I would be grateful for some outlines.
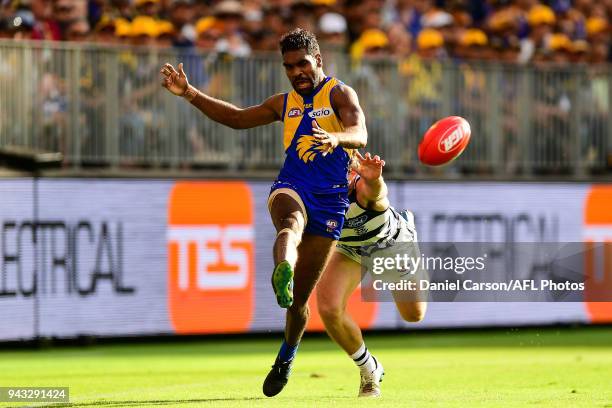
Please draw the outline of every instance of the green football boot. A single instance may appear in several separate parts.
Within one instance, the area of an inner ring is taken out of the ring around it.
[[[293,302],[293,280],[294,274],[291,266],[288,261],[283,261],[276,266],[272,275],[272,285],[276,296],[277,302],[281,308],[287,308],[291,306]]]

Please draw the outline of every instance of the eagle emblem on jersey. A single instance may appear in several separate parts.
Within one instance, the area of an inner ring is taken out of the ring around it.
[[[298,157],[306,163],[313,161],[316,156],[321,153],[333,153],[333,149],[329,149],[328,147],[321,144],[316,140],[314,136],[310,135],[301,135],[297,142],[296,149],[297,149]]]

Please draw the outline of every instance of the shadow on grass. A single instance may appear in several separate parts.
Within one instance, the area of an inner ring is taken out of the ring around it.
[[[49,405],[43,405],[37,407],[52,407],[56,408],[71,407],[107,407],[142,406],[165,406],[177,404],[192,404],[211,403],[227,401],[253,401],[267,399],[262,397],[252,397],[250,398],[227,398],[181,399],[155,400],[125,400],[121,401],[117,400],[105,400],[84,402],[66,403],[56,403]]]
[[[612,348],[612,325],[594,326],[564,326],[505,328],[426,330],[412,330],[408,327],[402,331],[375,331],[366,333],[370,343],[389,349],[397,348],[402,349],[410,348],[417,349],[470,348],[513,347],[517,348],[534,347],[565,347],[582,346]],[[76,357],[84,355],[115,356],[143,356],[152,357],[156,356],[205,355],[221,356],[228,354],[252,355],[257,354],[273,356],[277,352],[280,335],[273,335],[261,336],[241,335],[222,339],[218,337],[199,337],[147,338],[141,343],[135,340],[124,343],[105,343],[88,346],[68,346],[34,349],[33,358],[39,353],[54,357],[65,353]],[[323,333],[307,333],[301,349],[305,352],[337,350],[336,345]],[[0,343],[0,356],[5,358],[9,355],[19,359],[23,353],[32,353],[32,348],[22,347],[18,349],[7,347]]]

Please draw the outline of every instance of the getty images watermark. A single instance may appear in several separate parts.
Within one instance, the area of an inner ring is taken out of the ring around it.
[[[612,287],[606,288],[610,283],[606,276],[611,276],[610,263],[605,261],[606,249],[610,251],[610,244],[586,242],[572,243],[395,243],[391,245],[362,248],[362,296],[365,301],[454,301],[477,302],[503,301],[554,302],[612,301]]]

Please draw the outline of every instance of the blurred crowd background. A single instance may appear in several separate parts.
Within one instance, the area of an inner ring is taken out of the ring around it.
[[[202,118],[198,111],[161,91],[159,68],[165,62],[184,62],[190,82],[210,95],[243,106],[255,105],[270,95],[288,89],[279,59],[278,40],[283,33],[296,26],[316,32],[323,50],[326,73],[339,77],[357,91],[366,115],[370,150],[382,154],[394,174],[429,172],[417,163],[416,148],[422,134],[441,116],[462,115],[472,124],[473,140],[459,161],[444,170],[450,177],[455,170],[479,174],[581,174],[609,172],[612,168],[612,81],[609,18],[612,13],[612,0],[423,0],[143,0],[1,0],[0,37],[16,39],[0,42],[0,146],[19,146],[63,153],[65,166],[238,167],[254,169],[278,167],[284,156],[275,127],[245,130],[246,137],[235,137],[232,130]]]
[[[443,58],[493,60],[517,63],[560,62],[603,63],[611,58],[609,20],[612,13],[612,0],[277,0],[23,0],[1,0],[0,19],[0,38],[72,41],[164,47],[192,47],[204,50],[215,50],[237,56],[248,56],[254,51],[276,51],[279,36],[292,27],[300,27],[316,32],[325,49],[341,49],[358,59],[364,56],[392,55],[402,58],[414,53],[424,58]]]

